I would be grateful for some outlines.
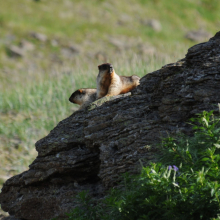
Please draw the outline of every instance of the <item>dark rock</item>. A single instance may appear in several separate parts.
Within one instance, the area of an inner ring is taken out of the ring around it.
[[[16,218],[13,216],[8,216],[0,215],[0,220],[22,220],[17,218]]]
[[[191,31],[190,31],[184,36],[188,39],[192,41],[199,42],[205,41],[206,40],[212,36],[211,34],[203,30],[193,30]]]
[[[77,206],[76,195],[83,190],[88,190],[93,199],[101,199],[105,194],[106,190],[115,185],[121,180],[121,174],[125,172],[136,173],[140,171],[140,159],[144,165],[151,161],[155,161],[155,157],[158,153],[161,139],[169,135],[174,135],[181,131],[187,134],[193,134],[188,122],[189,118],[194,117],[196,113],[200,113],[205,110],[214,110],[214,114],[219,112],[220,88],[219,78],[220,74],[220,31],[206,43],[196,45],[189,49],[185,58],[175,63],[169,64],[154,72],[148,74],[141,79],[140,84],[132,93],[116,97],[105,97],[94,102],[85,110],[75,112],[70,116],[59,123],[47,136],[36,143],[36,149],[39,155],[30,166],[28,170],[7,180],[4,184],[0,196],[0,203],[3,210],[18,218],[33,220],[49,219],[57,216],[61,218],[73,208]]]

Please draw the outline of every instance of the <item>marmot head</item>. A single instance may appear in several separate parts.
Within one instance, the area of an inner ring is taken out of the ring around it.
[[[106,72],[110,74],[114,71],[113,66],[113,65],[109,63],[106,63],[99,65],[98,68],[100,72]]]
[[[84,98],[85,92],[81,89],[76,90],[74,93],[73,92],[69,99],[70,102],[75,103],[80,105],[84,102]]]

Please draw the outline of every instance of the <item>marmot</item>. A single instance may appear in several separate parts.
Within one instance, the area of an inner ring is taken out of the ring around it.
[[[139,85],[139,83],[140,77],[134,75],[130,76],[120,76],[116,74],[113,68],[113,65],[109,63],[105,63],[103,64],[98,66],[99,72],[96,83],[97,83],[97,99],[101,98],[105,96],[115,96],[121,94],[123,94],[129,92],[133,89]]]
[[[90,103],[95,101],[96,99],[96,91],[98,90],[94,89],[82,88],[77,90],[73,93],[72,94],[69,99],[70,102],[80,105],[80,109],[82,109],[89,105]]]

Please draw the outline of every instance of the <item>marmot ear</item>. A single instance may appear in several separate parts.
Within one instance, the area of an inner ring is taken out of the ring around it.
[[[83,92],[81,89],[77,90],[81,93]]]
[[[110,65],[109,72],[112,73],[113,71],[113,67],[114,66]]]

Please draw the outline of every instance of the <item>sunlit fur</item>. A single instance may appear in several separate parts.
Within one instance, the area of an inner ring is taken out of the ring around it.
[[[118,76],[113,68],[112,64],[108,63],[104,63],[104,64],[98,66],[99,72],[96,82],[97,84],[97,99],[106,96],[117,96],[115,95],[123,94],[129,92],[137,86],[139,85],[139,83],[140,77],[134,75],[132,76]]]

